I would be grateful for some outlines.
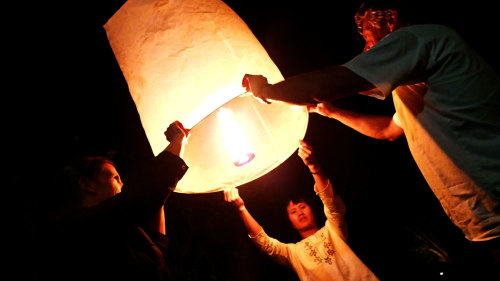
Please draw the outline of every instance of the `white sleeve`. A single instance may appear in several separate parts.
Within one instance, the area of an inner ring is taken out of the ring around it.
[[[268,236],[263,229],[254,237],[249,236],[257,247],[261,251],[271,257],[275,261],[283,265],[287,266],[291,266],[290,258],[291,256],[291,250],[290,248],[293,244],[282,243],[276,239]]]
[[[345,240],[347,237],[347,228],[345,220],[345,215],[346,209],[343,201],[338,194],[334,192],[333,188],[329,180],[327,187],[323,190],[317,193],[323,203],[325,215],[327,219],[326,223],[331,225],[335,229],[337,230],[339,236],[343,237]]]
[[[399,114],[398,116],[397,111],[393,116],[393,118],[392,118],[395,124],[401,128],[402,128],[401,120],[399,118]]]

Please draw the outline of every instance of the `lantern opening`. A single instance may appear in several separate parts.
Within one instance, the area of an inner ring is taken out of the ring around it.
[[[255,154],[251,152],[249,152],[244,155],[241,156],[237,161],[233,162],[234,165],[238,167],[240,167],[246,165],[246,164],[251,162],[255,157]]]
[[[232,112],[228,109],[220,108],[217,114],[218,119],[221,125],[221,130],[226,149],[228,153],[230,158],[235,166],[240,167],[245,165],[251,162],[255,158],[255,154],[250,144],[247,139],[243,130],[236,122],[233,117]]]

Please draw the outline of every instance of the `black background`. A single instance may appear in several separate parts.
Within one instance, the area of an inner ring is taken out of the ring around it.
[[[5,55],[9,63],[4,108],[7,132],[4,138],[8,165],[7,174],[9,190],[15,190],[15,213],[22,209],[22,228],[19,237],[26,241],[28,250],[14,257],[23,264],[37,263],[28,252],[36,236],[36,212],[50,194],[50,187],[46,184],[52,174],[75,155],[107,155],[114,158],[125,182],[137,159],[152,154],[125,81],[107,40],[103,25],[125,1],[77,1],[22,3],[5,11],[15,17],[6,28],[6,45],[13,50]],[[383,280],[409,280],[415,276],[422,280],[443,279],[479,271],[487,261],[482,253],[471,247],[448,219],[422,177],[409,152],[404,138],[393,142],[369,139],[334,120],[311,114],[305,140],[312,144],[325,171],[346,203],[350,245],[362,260]],[[170,198],[166,208],[168,232],[172,242],[172,264],[174,272],[183,280],[298,280],[291,271],[270,261],[267,257],[259,253],[249,239],[236,213],[225,203],[220,193],[189,195],[174,193]],[[361,1],[301,1],[229,0],[225,2],[244,20],[265,48],[285,77],[334,64],[342,64],[360,52],[363,46],[352,19]],[[248,208],[270,235],[285,242],[297,242],[299,238],[288,224],[282,203],[285,194],[296,192],[312,194],[313,179],[295,153],[284,164],[262,177],[239,188]],[[412,4],[411,15],[414,22],[442,23],[456,28],[475,49],[498,71],[498,53],[493,42],[495,38],[496,10],[486,1],[465,2],[424,0]],[[392,98],[385,101],[359,96],[340,101],[338,105],[366,112],[393,115]],[[448,262],[439,262],[430,249],[437,249],[448,256]],[[20,275],[32,278],[37,273],[24,269]],[[325,216],[319,216],[318,220],[321,225]]]

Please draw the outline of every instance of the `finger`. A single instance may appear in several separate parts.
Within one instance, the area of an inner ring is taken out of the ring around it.
[[[312,151],[312,147],[307,144],[308,143],[302,142],[301,142],[299,146],[299,150],[301,150],[306,153],[309,153],[309,155]]]
[[[299,156],[303,155],[304,153],[303,147],[301,146],[298,147],[298,152]]]
[[[306,155],[312,154],[311,153],[312,149],[311,151],[310,147],[300,145],[298,149],[299,153]]]
[[[306,105],[306,108],[309,113],[316,113],[317,111],[317,105]]]
[[[168,141],[171,142],[179,132],[179,128],[176,126],[175,122],[169,125],[167,129],[164,133]]]
[[[255,97],[260,103],[265,104],[269,104],[272,103],[268,101],[259,97],[256,97],[255,95]]]
[[[232,187],[229,187],[225,189],[226,201],[231,202],[232,200]]]
[[[300,145],[298,149],[301,151],[303,151],[305,153],[310,153],[312,151],[311,147],[306,146],[304,145]]]
[[[311,154],[312,150],[312,148],[308,146],[303,146],[302,149],[304,152],[304,153]]]
[[[181,129],[184,135],[184,136],[188,136],[190,133],[190,129],[184,128],[183,125]]]
[[[179,121],[175,120],[177,121],[174,121],[173,123],[178,129],[182,131],[185,130],[183,124]]]
[[[239,196],[238,191],[236,188],[231,188],[231,195],[233,203],[234,202],[234,200],[235,202],[238,197]]]
[[[311,154],[306,152],[303,152],[303,151],[299,153],[299,157],[304,160],[308,160],[310,158]]]
[[[299,143],[303,146],[311,148],[311,145],[307,142],[304,140],[299,140]]]
[[[242,80],[242,87],[246,88],[247,91],[250,91],[250,83],[249,78],[250,80],[250,76],[249,74],[245,74]]]
[[[177,127],[185,136],[189,135],[190,129],[185,128],[181,122],[177,121],[174,122]]]
[[[303,153],[304,152],[299,150],[298,152],[298,156],[303,159],[304,159],[305,156],[307,156]]]
[[[302,151],[303,149],[305,153],[310,154],[312,153],[312,147],[308,146],[309,145],[306,145],[302,146]]]

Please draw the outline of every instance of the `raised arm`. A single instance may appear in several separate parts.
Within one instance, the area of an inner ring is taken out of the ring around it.
[[[377,139],[383,139],[393,141],[402,136],[404,132],[402,128],[396,124],[391,116],[373,115],[363,114],[343,109],[336,107],[329,103],[327,102],[313,105],[308,105],[307,108],[310,113],[317,113],[326,117],[335,119],[347,126],[367,136]]]
[[[312,147],[306,142],[301,140],[298,152],[298,154],[302,159],[304,163],[309,169],[315,181],[315,191],[323,202],[325,215],[327,219],[327,223],[331,224],[336,229],[340,236],[346,239],[347,235],[347,231],[345,221],[345,206],[341,198],[334,190],[330,181],[323,171],[314,155]]]
[[[267,79],[260,75],[245,75],[242,82],[243,86],[256,97],[265,101],[280,101],[293,104],[304,105],[316,104],[321,102],[330,101],[358,93],[377,89],[374,85],[345,67],[339,66],[334,66],[327,68],[307,73],[297,75],[272,85],[267,83]]]
[[[180,122],[176,121],[169,125],[169,126],[165,132],[169,145],[165,148],[165,152],[167,152],[179,157],[183,157],[182,156],[189,132]],[[166,233],[165,215],[164,210],[164,206],[162,206],[158,212],[151,218],[149,227],[165,235]],[[171,186],[172,191],[176,186]]]
[[[268,236],[258,222],[253,217],[246,208],[243,200],[239,194],[238,189],[232,187],[224,190],[224,197],[226,201],[234,206],[238,211],[239,215],[243,222],[249,236],[257,247],[263,252],[268,255],[277,262],[286,266],[290,266],[290,251],[288,245]]]
[[[250,237],[255,237],[262,231],[262,227],[260,225],[253,217],[246,208],[243,200],[240,196],[237,188],[232,187],[224,189],[224,199],[229,203],[233,205],[238,211],[239,215],[242,220],[247,231]]]
[[[302,140],[299,140],[299,144],[298,153],[299,157],[303,160],[304,164],[308,167],[315,181],[315,188],[317,192],[323,191],[327,186],[329,180],[323,172],[315,156],[314,156],[312,147],[309,144]]]

